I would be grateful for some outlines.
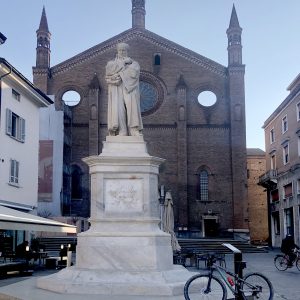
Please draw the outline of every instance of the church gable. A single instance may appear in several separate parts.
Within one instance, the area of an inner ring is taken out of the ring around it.
[[[216,218],[220,234],[233,226],[244,229],[247,220],[245,210],[246,206],[246,165],[244,75],[245,67],[242,62],[241,29],[239,25],[234,7],[232,13],[230,25],[226,32],[228,39],[228,63],[226,67],[154,33],[145,29],[145,1],[132,1],[133,27],[51,68],[49,59],[50,48],[39,44],[39,39],[45,31],[37,31],[37,63],[33,70],[35,84],[48,94],[55,95],[55,106],[57,110],[64,110],[64,133],[66,143],[64,159],[66,166],[73,164],[80,165],[83,157],[100,154],[102,150],[102,144],[108,133],[107,115],[108,107],[107,102],[108,88],[105,76],[105,69],[108,62],[116,57],[116,45],[122,41],[129,45],[129,56],[140,64],[141,72],[139,80],[140,98],[144,129],[143,133],[150,155],[167,159],[160,174],[159,183],[174,191],[175,228],[195,229],[205,235],[207,225],[204,220],[200,225],[199,221],[211,211]],[[80,205],[69,197],[66,202],[66,207],[82,216],[88,216],[90,199],[88,170],[82,167],[82,175],[82,201]],[[65,93],[74,91],[79,94],[79,101],[73,106],[64,100]],[[207,193],[201,194],[200,185],[203,172],[207,175],[205,183]],[[209,93],[215,96],[210,104],[200,101],[200,95],[206,97]],[[70,174],[64,177],[63,187],[70,187]],[[50,33],[46,31],[48,40],[50,44]]]
[[[107,52],[115,49],[116,43],[125,42],[129,43],[134,40],[142,40],[150,43],[159,49],[161,49],[178,56],[213,73],[220,75],[218,76],[226,77],[226,68],[223,66],[199,54],[166,39],[145,29],[141,30],[141,29],[132,28],[87,50],[55,66],[51,68],[51,74],[54,78],[58,74],[64,72],[73,68]]]

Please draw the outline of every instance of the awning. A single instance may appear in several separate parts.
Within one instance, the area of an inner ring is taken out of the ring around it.
[[[38,231],[57,232],[72,233],[76,233],[76,226],[71,225],[64,223],[41,217],[27,213],[5,207],[0,205],[0,229],[13,230]]]

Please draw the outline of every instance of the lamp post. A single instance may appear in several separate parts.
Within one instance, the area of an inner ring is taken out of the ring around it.
[[[64,246],[62,243],[61,245],[60,249],[61,248],[60,252],[61,262],[62,264],[63,258],[63,254]]]
[[[161,185],[160,192],[159,200],[160,206],[160,229],[163,230],[163,223],[162,225],[163,217],[163,211],[165,196],[164,185]]]
[[[26,264],[30,263],[29,262],[29,251],[30,249],[28,244],[25,248],[26,255],[25,253],[26,257]]]

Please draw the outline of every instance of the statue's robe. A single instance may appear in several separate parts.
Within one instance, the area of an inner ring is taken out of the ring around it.
[[[125,64],[124,59],[116,59],[113,61],[109,61],[106,67],[106,78],[108,85],[108,129],[110,133],[115,133],[123,135],[127,135],[130,134],[130,129],[134,128],[139,131],[143,129],[140,107],[140,102],[139,83],[140,67],[138,63],[134,61]],[[120,75],[122,81],[118,83],[112,78],[116,75]]]

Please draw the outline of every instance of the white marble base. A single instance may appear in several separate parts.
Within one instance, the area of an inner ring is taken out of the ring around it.
[[[170,235],[160,230],[159,223],[158,178],[159,166],[164,160],[160,158],[150,156],[147,152],[146,144],[142,137],[117,137],[107,137],[101,154],[83,159],[89,166],[91,177],[91,216],[90,220],[91,226],[89,230],[78,235],[76,254],[76,266],[64,269],[58,273],[37,279],[37,287],[57,292],[74,294],[131,295],[165,296],[182,295],[184,284],[193,274],[181,266],[173,265],[173,255]]]
[[[161,272],[145,272],[107,271],[83,269],[75,267],[67,268],[55,274],[49,276],[39,277],[37,280],[37,287],[59,293],[70,294],[78,294],[87,295],[91,294],[106,295],[124,295],[141,296],[145,295],[150,296],[171,296],[182,295],[185,282],[194,274],[188,271],[184,267],[175,265],[170,270]]]
[[[135,272],[162,271],[171,269],[173,266],[173,257],[170,255],[171,251],[171,244],[170,235],[157,230],[157,232],[144,231],[136,232],[125,231],[117,232],[89,232],[82,234],[78,237],[76,261],[76,267],[81,268],[98,269],[109,272],[118,270],[123,271]]]

